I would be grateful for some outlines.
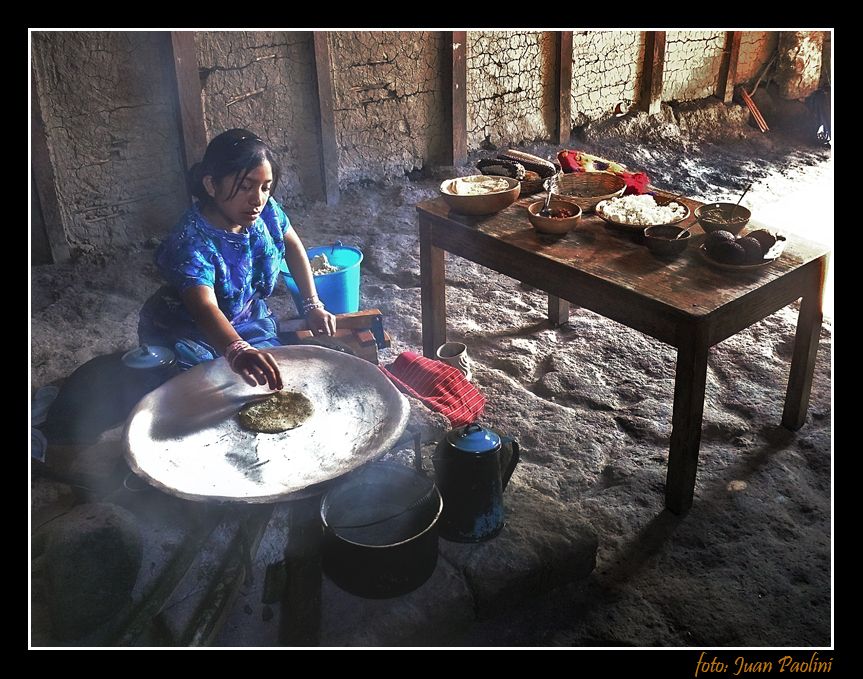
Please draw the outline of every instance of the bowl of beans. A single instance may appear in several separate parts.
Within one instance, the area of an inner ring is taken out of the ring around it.
[[[694,213],[698,222],[706,233],[721,230],[737,235],[746,225],[751,217],[751,211],[746,207],[732,203],[724,203],[720,202],[703,205],[695,209]]]
[[[581,208],[575,203],[558,198],[552,198],[549,202],[549,214],[545,216],[539,215],[545,204],[545,200],[539,200],[528,206],[528,216],[531,224],[536,231],[543,234],[562,235],[567,233],[575,227],[581,218],[582,214]]]

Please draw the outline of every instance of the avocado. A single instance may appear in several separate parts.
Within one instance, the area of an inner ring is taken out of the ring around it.
[[[745,254],[745,263],[750,264],[755,264],[763,261],[764,252],[763,252],[761,243],[755,238],[750,236],[746,236],[736,240],[736,243],[743,247]]]

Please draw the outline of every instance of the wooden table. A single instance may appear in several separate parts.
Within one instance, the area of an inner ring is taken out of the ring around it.
[[[807,410],[822,319],[822,294],[828,254],[826,247],[790,235],[782,258],[758,270],[727,272],[710,266],[697,250],[705,237],[697,226],[688,249],[677,259],[670,262],[657,259],[629,233],[607,228],[604,221],[592,214],[584,217],[575,231],[557,240],[535,234],[527,218],[525,207],[545,194],[525,197],[496,215],[475,218],[452,213],[441,197],[417,205],[420,239],[423,351],[430,358],[446,339],[445,274],[444,252],[450,252],[549,293],[548,318],[555,326],[567,321],[570,301],[678,348],[669,459],[666,486],[666,507],[677,514],[692,506],[701,432],[709,348],[802,297],[782,423],[794,431],[803,425]],[[693,211],[699,202],[684,200]],[[682,225],[687,226],[695,220],[692,215]]]

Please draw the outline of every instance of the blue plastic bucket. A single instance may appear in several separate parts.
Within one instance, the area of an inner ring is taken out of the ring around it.
[[[328,312],[335,314],[358,312],[359,308],[360,266],[364,255],[358,248],[343,245],[339,242],[332,245],[310,248],[306,250],[310,262],[318,254],[324,254],[329,263],[341,269],[331,273],[313,276],[318,295]],[[282,276],[298,310],[301,312],[303,300],[295,281],[283,260],[280,266]]]

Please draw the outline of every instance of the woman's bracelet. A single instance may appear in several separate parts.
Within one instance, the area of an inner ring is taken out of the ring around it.
[[[232,370],[234,369],[234,363],[238,356],[253,348],[246,340],[239,339],[232,342],[225,348],[224,355]]]
[[[302,314],[307,315],[312,309],[325,309],[324,305],[319,299],[316,295],[311,297],[305,298],[302,303]]]

